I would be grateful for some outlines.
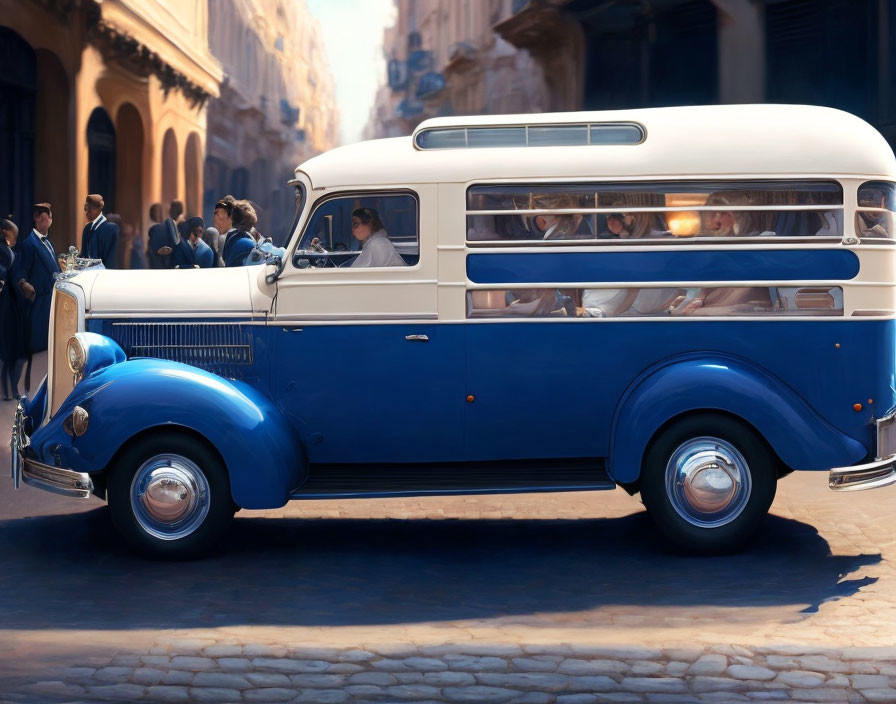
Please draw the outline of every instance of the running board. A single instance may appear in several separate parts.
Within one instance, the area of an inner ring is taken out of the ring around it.
[[[578,460],[543,460],[536,463],[528,462],[383,465],[312,465],[307,481],[291,493],[290,499],[316,499],[442,495],[521,493],[599,490],[610,490],[617,486],[607,474],[602,460],[590,459],[586,461]]]

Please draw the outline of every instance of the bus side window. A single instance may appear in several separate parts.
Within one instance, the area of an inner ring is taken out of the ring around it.
[[[858,207],[855,220],[856,233],[861,238],[894,238],[894,211],[896,211],[896,184],[885,182],[867,182],[858,188]]]

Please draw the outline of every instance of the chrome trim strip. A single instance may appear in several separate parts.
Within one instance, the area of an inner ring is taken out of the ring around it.
[[[329,491],[317,493],[302,493],[301,489],[293,491],[289,496],[290,500],[342,499],[349,498],[383,498],[425,496],[480,495],[503,494],[538,493],[551,493],[606,490],[612,490],[616,488],[616,483],[611,480],[602,482],[562,485],[507,487],[440,489],[415,489],[399,490],[365,491],[348,490],[343,492],[335,491]]]
[[[283,285],[290,288],[295,287],[337,286],[392,285],[433,285],[437,283],[437,279],[359,279],[346,281],[326,279],[322,280],[300,280],[295,275],[284,281]],[[311,277],[315,277],[324,274],[336,273],[342,278],[358,271],[347,269],[318,268],[320,269],[306,269],[305,272],[309,272]]]
[[[438,320],[438,313],[390,313],[386,314],[374,313],[342,314],[316,314],[311,313],[289,316],[277,316],[270,321],[274,325],[287,322],[322,321],[394,321],[417,320]]]
[[[197,309],[181,309],[174,311],[161,311],[154,309],[108,310],[101,310],[93,309],[87,317],[92,318],[126,318],[151,316],[157,318],[181,318],[193,316],[201,316],[205,318],[213,318],[226,317],[236,320],[246,320],[263,319],[267,316],[267,312],[262,311],[250,313],[244,310],[221,310],[209,311]]]
[[[49,466],[26,457],[24,461],[24,469],[22,477],[26,484],[54,493],[75,498],[89,498],[94,488],[93,482],[88,474],[66,469]]]
[[[706,280],[702,281],[684,280],[658,281],[654,280],[642,281],[609,281],[605,280],[585,281],[553,281],[545,280],[518,282],[479,283],[468,279],[466,285],[469,290],[496,290],[574,288],[603,289],[702,288],[726,288],[737,287],[780,288],[820,287],[839,288],[861,286],[886,287],[891,288],[895,285],[891,282],[877,281],[860,282],[840,279],[794,279],[790,280],[774,279],[760,280],[752,279],[730,280]]]
[[[588,247],[587,251],[593,252],[605,247],[627,247],[636,252],[648,246],[652,247],[651,251],[673,251],[684,246],[698,248],[702,251],[738,251],[742,249],[750,249],[755,245],[762,245],[763,249],[785,248],[792,249],[791,245],[800,245],[799,249],[829,249],[833,245],[842,246],[842,236],[817,236],[813,235],[800,237],[790,236],[750,236],[738,237],[736,242],[726,242],[726,238],[694,235],[660,238],[626,239],[550,240],[466,240],[466,248],[471,249],[494,249],[499,252],[514,248],[575,247]],[[858,246],[850,248],[854,251],[861,249],[861,245],[874,244],[896,244],[893,240],[874,239],[865,238]],[[505,211],[510,215],[514,211]]]
[[[371,319],[321,320],[298,317],[287,317],[273,318],[266,322],[266,326],[289,326],[294,325],[310,327],[314,326],[351,325],[390,325],[415,323],[433,325],[486,324],[610,324],[624,324],[648,321],[675,324],[714,322],[722,321],[735,323],[754,322],[829,322],[848,323],[853,325],[879,321],[896,319],[895,314],[887,316],[863,316],[859,317],[843,316],[754,316],[732,317],[708,316],[686,316],[595,318],[549,317],[467,318],[434,318],[425,320],[417,319],[391,319],[380,317]]]
[[[183,314],[170,312],[156,313],[149,312],[141,313],[127,312],[123,313],[104,313],[96,315],[87,314],[85,319],[109,320],[128,320],[147,321],[147,319],[158,319],[166,321],[173,321],[181,319],[195,319],[199,314]],[[268,321],[267,315],[250,318],[235,318],[231,315],[203,314],[202,317],[213,320],[221,318],[222,323],[206,323],[210,324],[224,324],[228,322],[243,325],[266,325]]]
[[[497,209],[466,210],[466,215],[515,215],[564,214],[611,214],[620,212],[620,207],[604,207],[559,208]],[[845,206],[841,203],[829,205],[751,205],[725,206],[726,210],[731,212],[750,211],[762,212],[775,211],[843,211]],[[699,212],[718,212],[721,208],[717,205],[692,206],[636,206],[623,208],[628,213]],[[883,208],[882,212],[890,212]],[[807,238],[815,235],[806,235]]]
[[[847,467],[834,468],[829,471],[829,487],[835,491],[852,491],[879,488],[896,483],[896,454],[889,457],[869,463]]]

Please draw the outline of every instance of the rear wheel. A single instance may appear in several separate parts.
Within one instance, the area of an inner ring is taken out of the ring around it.
[[[233,505],[227,473],[219,457],[200,442],[186,435],[172,432],[161,432],[141,438],[124,450],[112,470],[108,484],[108,500],[113,523],[128,542],[145,554],[169,558],[194,557],[209,549],[224,533],[233,516]]]
[[[643,503],[665,539],[688,552],[707,554],[729,552],[740,548],[753,533],[771,505],[775,495],[778,459],[753,428],[731,417],[712,413],[701,413],[682,418],[662,430],[648,447],[642,468],[641,488]]]

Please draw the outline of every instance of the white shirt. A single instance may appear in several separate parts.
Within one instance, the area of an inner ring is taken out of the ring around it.
[[[93,222],[92,222],[90,230],[91,232],[95,230],[101,224],[106,220],[105,215],[101,212]]]
[[[380,230],[370,235],[362,244],[362,252],[351,265],[352,268],[363,267],[407,266],[405,262],[397,251],[384,230]]]
[[[48,251],[53,254],[52,247],[48,239],[48,237],[42,234],[35,229],[32,229],[32,231],[38,238]]]

